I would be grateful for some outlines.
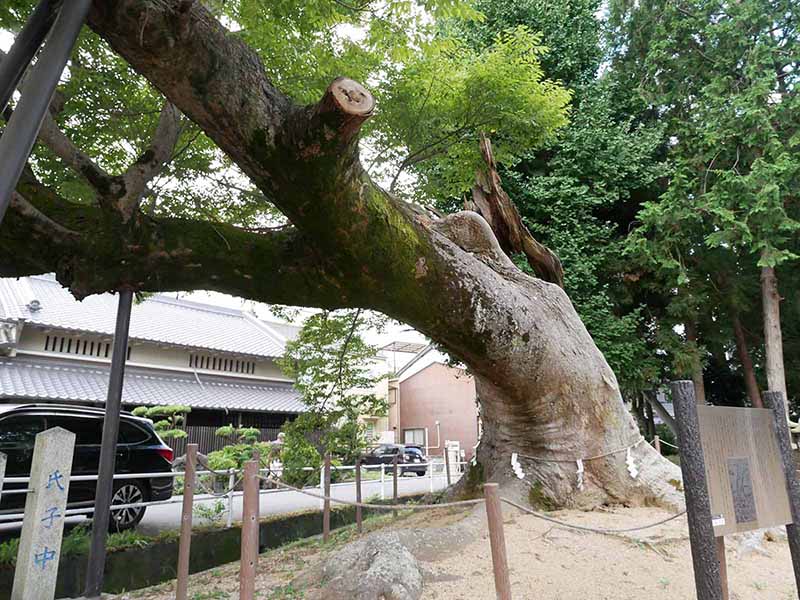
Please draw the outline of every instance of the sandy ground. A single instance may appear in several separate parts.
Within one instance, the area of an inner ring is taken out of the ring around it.
[[[685,516],[644,532],[612,536],[573,531],[509,510],[505,514],[505,530],[514,600],[670,600],[695,598],[695,593]],[[490,548],[483,515],[437,511],[408,515],[395,522],[387,517],[369,521],[368,530],[390,527],[407,528],[462,527],[478,531],[471,542],[435,556],[419,556],[426,575],[422,600],[495,600]],[[761,552],[745,552],[741,539],[727,538],[727,555],[731,600],[782,600],[796,597],[788,546],[785,539],[763,542]],[[303,599],[303,592],[292,588],[289,582],[307,565],[331,555],[341,545],[355,538],[355,532],[349,528],[335,533],[333,542],[322,549],[318,540],[311,540],[263,554],[260,559],[257,586],[259,599]],[[656,508],[618,509],[591,512],[561,511],[550,515],[572,523],[609,528],[631,527],[656,521],[670,515]],[[193,600],[238,599],[238,562],[191,576],[189,598]],[[174,581],[116,597],[121,599],[171,600],[174,596]]]
[[[653,529],[617,537],[586,533],[554,526],[531,516],[507,513],[504,527],[506,539],[513,597],[517,599],[591,600],[670,600],[695,598],[695,592],[686,521],[683,517]],[[731,600],[781,600],[797,597],[787,541],[763,542],[762,548],[769,556],[753,552],[738,554],[739,540],[732,538],[726,544]],[[425,585],[423,600],[496,600],[488,535],[484,535],[444,560],[428,565],[433,579]],[[670,515],[654,508],[622,509],[606,512],[586,512],[563,511],[551,515],[572,523],[605,528],[624,528],[653,522]]]

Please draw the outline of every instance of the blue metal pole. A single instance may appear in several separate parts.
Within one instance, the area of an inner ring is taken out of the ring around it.
[[[4,110],[23,74],[43,42],[53,22],[56,7],[61,0],[41,0],[34,10],[23,28],[17,36],[5,59],[0,64],[0,113]]]
[[[91,0],[69,0],[62,7],[50,34],[25,86],[25,91],[0,140],[0,223],[3,218],[37,136],[44,116],[82,26],[85,21],[91,4]]]

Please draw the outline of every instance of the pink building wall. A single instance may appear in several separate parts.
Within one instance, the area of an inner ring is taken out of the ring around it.
[[[399,383],[399,405],[400,427],[393,430],[397,433],[395,439],[402,444],[404,440],[404,431],[408,429],[427,429],[427,443],[430,455],[437,456],[442,455],[445,440],[459,440],[467,460],[471,458],[478,439],[478,413],[474,380],[462,369],[454,368],[438,363],[433,363],[422,370]],[[390,428],[395,428],[397,424],[398,403],[389,409]],[[438,420],[440,440],[437,440],[436,420]]]

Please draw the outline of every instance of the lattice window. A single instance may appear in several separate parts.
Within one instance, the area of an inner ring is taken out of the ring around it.
[[[254,374],[256,363],[248,360],[214,355],[196,354],[190,354],[189,359],[189,367],[195,369],[245,374]]]
[[[100,358],[110,358],[112,346],[110,342],[88,339],[80,337],[57,335],[47,335],[45,339],[44,350],[50,352]],[[127,361],[131,356],[131,347],[127,347]]]

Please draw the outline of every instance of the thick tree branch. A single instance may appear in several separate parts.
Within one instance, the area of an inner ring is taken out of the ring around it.
[[[302,235],[293,228],[255,233],[226,224],[182,219],[157,219],[141,218],[122,231],[111,223],[100,207],[67,203],[48,190],[27,179],[20,183],[5,221],[0,239],[0,276],[22,276],[52,271],[78,298],[128,285],[142,291],[162,291],[206,289],[223,291],[281,304],[302,303],[329,309],[352,306],[360,291],[342,286],[338,274],[325,259],[316,255]]]
[[[166,102],[162,108],[157,126],[148,148],[142,154],[127,170],[123,176],[125,184],[125,193],[118,202],[118,207],[125,220],[130,219],[133,213],[138,206],[147,189],[147,185],[161,170],[171,157],[177,143],[180,133],[180,113],[170,102]]]
[[[52,236],[53,242],[64,243],[68,243],[72,242],[79,237],[78,233],[68,229],[57,223],[51,219],[27,201],[23,196],[14,191],[11,198],[10,208],[17,213],[31,225],[29,226],[40,234]]]

